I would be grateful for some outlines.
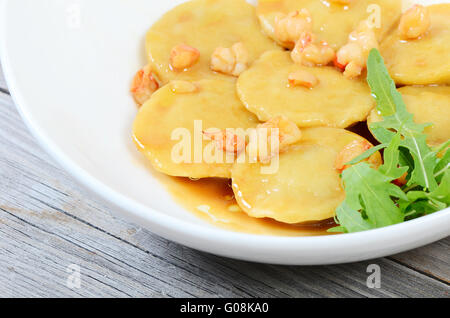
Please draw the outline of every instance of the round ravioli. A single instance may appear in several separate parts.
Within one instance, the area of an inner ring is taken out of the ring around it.
[[[430,28],[426,34],[419,38],[414,40],[405,40],[401,37],[397,28],[382,42],[381,50],[390,73],[397,84],[408,85],[449,84],[450,84],[450,60],[448,57],[450,50],[450,4],[441,4],[427,7],[429,11],[431,19],[431,24]]]
[[[261,121],[265,121],[277,116],[284,115],[301,127],[310,127],[325,126],[341,128],[345,128],[359,121],[365,121],[369,113],[375,104],[366,81],[360,80],[347,79],[335,67],[312,67],[300,66],[293,63],[288,52],[271,51],[266,53],[248,70],[239,76],[237,88],[239,96],[246,107],[252,112],[256,114]],[[290,86],[288,80],[289,74],[301,70],[306,71],[314,75],[319,80],[319,84],[312,89],[304,87]]]
[[[257,13],[265,33],[276,40],[274,28],[276,16],[282,13],[286,14],[304,8],[308,9],[311,14],[313,21],[313,31],[317,36],[319,40],[326,41],[332,48],[337,49],[347,43],[349,34],[355,29],[361,21],[379,14],[381,24],[377,31],[381,39],[392,27],[401,14],[402,4],[401,0],[361,0],[351,1],[350,4],[341,4],[337,2],[317,0],[258,0]]]
[[[345,200],[345,192],[342,187],[339,173],[335,168],[335,159],[345,146],[356,140],[365,140],[361,137],[347,130],[321,127],[302,130],[303,136],[300,142],[289,147],[287,151],[280,154],[279,163],[279,169],[273,174],[263,174],[261,169],[264,164],[242,164],[238,163],[233,167],[232,176],[233,189],[237,200],[241,208],[251,217],[262,218],[271,218],[281,222],[291,224],[324,220],[334,217],[336,208]],[[373,155],[373,162],[381,162],[381,157],[379,153]]]
[[[149,101],[142,106],[135,120],[133,130],[135,141],[139,149],[151,162],[156,170],[171,176],[198,178],[214,177],[231,178],[232,163],[228,163],[224,154],[219,160],[215,160],[216,147],[214,143],[204,139],[203,131],[213,128],[221,129],[232,128],[240,128],[244,129],[255,127],[258,122],[255,116],[247,111],[237,97],[235,91],[235,84],[229,81],[215,80],[208,79],[195,82],[198,91],[190,93],[180,93],[175,91],[170,83],[154,93]]]
[[[446,86],[438,87],[440,86],[420,87],[407,86],[399,89],[399,91],[402,95],[408,111],[414,114],[414,120],[418,123],[429,123],[433,126],[425,128],[425,132],[428,136],[427,143],[432,147],[440,145],[450,139],[450,87]],[[371,113],[368,119],[368,125],[383,120],[375,108]]]
[[[166,83],[170,80],[177,78],[196,80],[211,76],[226,77],[225,75],[215,73],[210,70],[210,64],[212,53],[219,47],[229,47],[238,42],[242,42],[248,51],[250,62],[254,61],[264,52],[278,47],[274,42],[262,33],[255,12],[255,8],[244,0],[194,0],[180,5],[167,13],[156,23],[152,27],[147,34],[146,41],[146,47],[152,68],[162,82]],[[172,70],[169,60],[172,48],[180,44],[185,44],[195,48],[200,52],[200,59],[196,64],[184,71]]]

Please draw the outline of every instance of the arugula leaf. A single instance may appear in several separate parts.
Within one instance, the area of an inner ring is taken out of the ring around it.
[[[435,176],[438,182],[442,182],[441,181],[444,175],[450,168],[450,149],[447,149],[446,153],[444,154],[442,158],[438,160],[438,163],[435,170]]]
[[[399,160],[400,166],[409,168],[409,171],[412,171],[414,168],[414,161],[408,149],[400,147],[399,150]]]
[[[346,197],[345,204],[355,211],[359,211],[363,210],[368,219],[368,223],[372,225],[372,228],[377,228],[399,223],[404,220],[404,216],[391,197],[401,198],[407,200],[405,193],[397,186],[390,182],[396,179],[385,175],[376,169],[372,169],[370,165],[366,163],[361,163],[348,168],[343,172],[342,177],[347,196]],[[339,219],[340,223],[343,220]]]
[[[387,144],[381,144],[371,148],[361,155],[355,158],[351,161],[345,164],[346,165],[351,165],[356,164],[370,157],[377,152],[387,147]]]
[[[448,142],[445,142],[441,145],[433,149],[434,152],[438,154],[439,153],[445,150],[450,147],[450,140],[446,141]]]
[[[337,208],[336,213],[340,223],[346,226],[339,226],[331,229],[327,232],[342,233],[351,233],[364,231],[369,230],[373,228],[370,223],[363,219],[362,214],[356,210],[352,209],[345,201],[342,205]]]
[[[408,167],[399,167],[400,163],[400,155],[399,148],[402,136],[400,134],[396,134],[392,139],[391,143],[386,149],[384,153],[384,164],[379,168],[379,172],[385,175],[390,177],[394,180],[399,178],[403,176],[409,169]]]
[[[446,205],[438,204],[437,205],[433,202],[429,200],[418,200],[408,205],[407,209],[405,211],[405,221],[410,220],[430,214],[431,214],[446,208]]]
[[[447,204],[445,205],[450,205],[450,170],[446,170],[446,171],[438,188],[429,194],[430,198],[435,200]]]
[[[445,209],[448,205],[449,195],[449,185],[441,184],[441,186],[432,193],[430,193],[423,191],[411,191],[407,193],[408,200],[399,200],[398,204],[400,208],[405,214],[405,218],[408,219],[414,218],[436,212]]]
[[[373,134],[382,144],[369,150],[347,164],[352,166],[345,170],[341,175],[346,193],[346,200],[336,209],[336,222],[339,226],[329,230],[330,232],[353,233],[395,224],[442,210],[450,205],[450,140],[433,150],[427,145],[424,130],[429,125],[414,123],[414,116],[407,111],[406,106],[401,95],[397,90],[394,82],[390,77],[379,52],[375,49],[370,52],[368,63],[368,83],[377,102],[377,108],[384,120],[374,124],[370,127]],[[366,159],[381,149],[384,149],[384,163],[377,169],[362,161]],[[407,173],[407,186],[400,188],[391,182],[401,177]]]
[[[414,163],[414,168],[411,172],[409,184],[417,184],[427,189],[433,190],[437,187],[437,183],[434,177],[434,170],[437,164],[432,152],[426,142],[426,135],[422,132],[430,125],[424,124],[418,124],[414,122],[414,116],[406,110],[406,106],[401,95],[398,91],[385,66],[384,61],[378,50],[374,49],[370,52],[368,63],[368,83],[377,102],[377,109],[384,118],[383,122],[373,123],[372,128],[376,138],[384,143],[388,142],[392,139],[393,129],[404,137],[401,141],[400,145],[410,150]]]

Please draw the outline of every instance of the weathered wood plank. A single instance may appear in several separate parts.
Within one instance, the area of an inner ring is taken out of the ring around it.
[[[366,268],[369,262],[348,265],[306,268],[259,265],[230,260],[200,253],[178,246],[164,246],[164,242],[158,248],[158,254],[148,254],[136,249],[122,244],[109,237],[104,237],[90,228],[77,224],[64,215],[48,212],[48,217],[44,218],[40,217],[42,225],[30,215],[36,213],[17,210],[10,212],[0,209],[0,236],[2,240],[0,266],[5,268],[0,273],[0,295],[17,296],[136,296],[174,296],[253,297],[276,297],[280,296],[301,297],[364,297],[386,296],[391,297],[410,296],[414,297],[427,296],[444,297],[448,291],[448,287],[429,278],[419,276],[413,271],[385,259],[373,261],[382,267],[382,290],[371,290],[366,287]],[[73,291],[66,287],[67,276],[66,269],[71,263],[81,266],[82,289]]]
[[[434,244],[408,252],[393,256],[391,258],[399,262],[417,270],[439,279],[450,284],[450,238],[447,238]]]
[[[334,297],[353,296],[357,297],[386,296],[443,296],[450,290],[448,286],[387,259],[348,265],[304,268],[260,265],[225,259],[197,252],[180,246],[153,235],[146,230],[110,215],[107,208],[90,199],[88,193],[78,187],[69,176],[41,151],[23,125],[8,96],[0,93],[0,210],[0,295],[17,296],[197,296],[229,297],[326,296]],[[382,269],[382,290],[371,290],[366,287],[366,268],[369,263],[378,263]],[[69,264],[81,265],[83,286],[80,290],[71,290],[66,287],[67,274],[66,269]]]

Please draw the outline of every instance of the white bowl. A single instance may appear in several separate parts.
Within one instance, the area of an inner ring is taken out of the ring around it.
[[[184,1],[131,0],[3,0],[0,15],[0,40],[1,58],[11,93],[27,125],[46,150],[81,183],[104,200],[115,205],[120,214],[166,238],[196,249],[224,256],[245,260],[281,264],[324,264],[350,262],[380,257],[419,247],[450,235],[450,209],[398,225],[362,233],[334,236],[293,238],[249,235],[231,232],[217,228],[197,218],[176,204],[144,165],[131,140],[131,125],[137,110],[128,92],[130,78],[136,69],[144,64],[143,38],[148,27],[170,8]]]

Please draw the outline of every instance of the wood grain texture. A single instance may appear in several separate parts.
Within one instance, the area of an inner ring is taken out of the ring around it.
[[[434,244],[408,252],[393,256],[391,258],[416,270],[436,278],[446,283],[450,283],[450,238],[447,238]]]
[[[0,296],[81,297],[283,297],[449,297],[449,239],[417,250],[390,258],[345,265],[317,267],[289,267],[254,264],[222,258],[195,251],[173,243],[152,234],[147,230],[110,214],[111,209],[97,202],[41,150],[26,129],[17,113],[9,95],[0,93]],[[380,265],[382,272],[382,289],[370,289],[366,286],[367,266],[372,263]],[[80,289],[71,289],[66,286],[68,276],[67,267],[73,263],[81,267],[82,285]]]

